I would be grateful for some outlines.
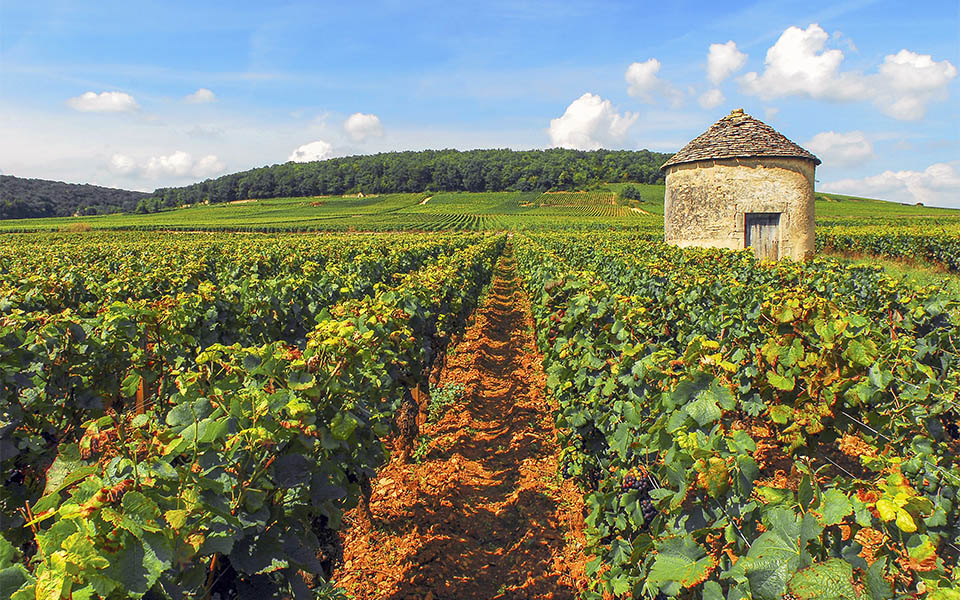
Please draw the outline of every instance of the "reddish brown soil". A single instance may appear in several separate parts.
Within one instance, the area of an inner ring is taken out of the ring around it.
[[[518,288],[511,254],[502,258],[490,293],[461,341],[449,352],[439,385],[464,384],[465,395],[434,424],[425,424],[420,433],[430,437],[429,451],[419,464],[404,464],[396,454],[374,479],[371,506],[372,528],[361,526],[358,514],[348,515],[356,524],[343,535],[344,562],[335,573],[336,583],[358,599],[426,600],[514,598],[573,599],[584,582],[583,497],[572,483],[557,479],[557,435],[545,394],[541,356],[535,351],[528,301]]]

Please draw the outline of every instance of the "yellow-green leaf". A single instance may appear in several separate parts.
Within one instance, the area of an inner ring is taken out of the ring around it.
[[[917,527],[911,515],[906,511],[902,509],[898,509],[896,512],[896,524],[903,532],[911,533],[917,530]]]
[[[185,525],[187,517],[188,511],[181,509],[169,510],[164,513],[164,516],[168,524],[174,529],[180,529]]]
[[[876,506],[878,513],[883,521],[890,521],[897,517],[898,507],[892,502],[886,499],[881,499],[877,501]]]

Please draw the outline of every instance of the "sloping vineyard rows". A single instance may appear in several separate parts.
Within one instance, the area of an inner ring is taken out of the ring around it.
[[[536,199],[535,203],[541,206],[582,206],[611,205],[615,204],[616,195],[611,192],[591,191],[589,192],[549,192],[540,194]]]
[[[410,272],[367,285],[374,293],[362,296],[346,279],[340,297],[321,296],[328,306],[316,314],[302,344],[294,345],[279,332],[254,334],[250,323],[234,325],[244,344],[188,340],[178,361],[169,362],[163,351],[188,334],[165,327],[179,317],[165,303],[193,305],[180,296],[161,299],[143,311],[69,322],[69,311],[59,315],[56,343],[74,347],[46,356],[48,323],[36,331],[33,343],[14,345],[14,352],[34,352],[44,359],[27,374],[5,366],[2,443],[31,459],[3,466],[15,478],[4,487],[3,528],[0,543],[0,582],[18,598],[101,597],[208,597],[213,592],[314,595],[323,588],[322,538],[339,525],[341,513],[356,503],[384,452],[380,439],[389,432],[394,413],[454,331],[461,327],[487,282],[504,243],[503,236],[455,236],[443,239],[444,252],[427,252],[403,263]],[[98,339],[129,328],[120,346],[138,348],[139,325],[157,336],[138,357],[131,349],[119,390],[97,390],[80,399],[66,384],[89,390],[96,379],[71,367],[92,353],[87,365],[114,359]],[[110,393],[130,405],[140,380],[155,377],[160,370],[165,378],[154,400],[137,410],[105,411]],[[208,302],[217,291],[202,285],[195,302]],[[397,273],[401,263],[394,260],[383,273]],[[290,312],[283,319],[308,318]]]
[[[596,204],[592,205],[566,206],[553,206],[535,209],[531,214],[542,215],[549,217],[580,217],[584,218],[593,217],[618,218],[627,218],[638,219],[642,217],[642,213],[637,212],[626,206],[614,205]]]
[[[587,491],[589,551],[598,557],[587,567],[594,584],[586,597],[698,597],[710,600],[805,598],[887,599],[913,593],[932,598],[956,598],[960,531],[957,413],[960,377],[956,307],[921,291],[902,288],[873,268],[844,268],[827,259],[807,263],[760,264],[745,253],[678,249],[626,235],[532,234],[515,244],[518,265],[531,295],[550,390],[558,400],[564,474],[578,479]]]
[[[851,252],[898,259],[919,260],[942,266],[952,272],[960,272],[960,235],[952,234],[919,233],[906,233],[894,227],[878,228],[862,228],[831,227],[818,229],[816,237],[817,251],[829,250],[839,252]]]

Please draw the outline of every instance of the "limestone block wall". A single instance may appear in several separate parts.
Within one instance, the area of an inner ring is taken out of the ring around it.
[[[810,160],[798,158],[733,158],[701,161],[668,166],[665,181],[665,242],[683,247],[692,246],[744,249],[745,243],[745,213],[780,213],[779,258],[807,259],[814,254],[814,180],[815,164]]]

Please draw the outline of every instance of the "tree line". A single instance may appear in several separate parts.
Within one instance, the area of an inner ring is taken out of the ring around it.
[[[74,184],[38,179],[23,178],[7,175],[0,175],[0,219],[55,217],[102,214],[120,212],[133,212],[140,201],[151,194],[85,184]]]
[[[183,187],[161,188],[139,202],[137,212],[152,212],[172,207],[202,203],[219,203],[245,199],[329,195],[356,193],[373,194],[453,191],[478,192],[567,190],[584,189],[606,182],[662,183],[663,177],[659,168],[672,154],[647,151],[606,150],[584,151],[561,149],[518,151],[503,149],[460,151],[450,149],[395,152],[340,158],[304,163],[291,162],[230,174]]]

